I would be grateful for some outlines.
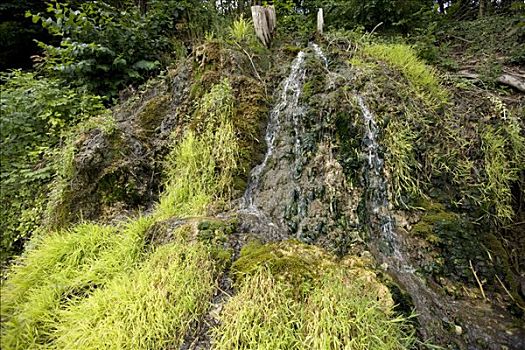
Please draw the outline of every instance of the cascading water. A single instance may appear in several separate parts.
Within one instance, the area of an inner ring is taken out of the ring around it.
[[[243,197],[244,201],[242,209],[255,213],[259,211],[254,202],[254,194],[259,185],[261,175],[265,169],[269,160],[273,153],[275,145],[282,123],[281,119],[291,116],[294,120],[295,134],[299,136],[298,124],[298,120],[300,113],[298,106],[299,97],[301,93],[303,80],[305,75],[304,62],[305,56],[305,52],[301,51],[292,63],[291,72],[284,82],[281,94],[278,102],[271,112],[266,131],[265,138],[267,145],[267,151],[261,164],[257,165],[252,171],[250,175],[250,181]],[[300,148],[299,139],[300,138],[296,137],[295,149]]]
[[[275,107],[271,110],[265,136],[267,151],[261,163],[252,170],[249,183],[244,195],[239,214],[242,232],[256,235],[263,241],[281,240],[294,236],[306,242],[317,243],[334,249],[352,239],[348,237],[362,225],[358,215],[359,204],[364,194],[369,227],[372,234],[367,244],[379,263],[387,267],[387,272],[402,289],[409,294],[418,314],[419,330],[424,339],[432,338],[444,344],[452,341],[458,344],[467,344],[473,339],[483,339],[487,342],[494,341],[500,344],[519,343],[519,334],[510,335],[501,329],[512,326],[502,321],[503,316],[469,301],[459,300],[441,293],[440,289],[418,275],[412,266],[417,266],[417,262],[409,259],[404,233],[397,228],[388,200],[388,183],[380,150],[379,136],[381,131],[363,97],[354,93],[364,125],[360,152],[365,155],[361,171],[365,180],[363,189],[347,184],[343,168],[333,153],[338,151],[340,144],[332,145],[334,138],[329,132],[323,135],[323,128],[334,128],[329,109],[319,113],[311,109],[312,103],[300,99],[307,79],[322,80],[310,74],[323,74],[324,85],[317,85],[323,98],[334,92],[334,103],[339,104],[341,88],[346,87],[352,72],[348,68],[328,70],[328,61],[319,46],[312,44],[310,50],[301,51],[293,61],[289,74],[283,82]],[[316,63],[305,59],[313,53],[323,64],[325,69],[309,70]],[[464,334],[458,335],[448,329],[458,324],[462,326]],[[495,321],[485,324],[483,315]],[[359,145],[354,151],[359,152]]]
[[[379,155],[379,146],[377,142],[378,128],[373,116],[360,95],[357,98],[359,106],[362,112],[365,126],[365,132],[363,140],[364,149],[367,159],[365,167],[365,175],[367,182],[367,203],[370,209],[370,215],[375,217],[376,220],[370,220],[378,223],[379,229],[386,244],[388,249],[388,254],[394,253],[395,237],[393,221],[392,217],[389,212],[388,203],[388,199],[387,184],[383,174],[384,170],[384,161]]]
[[[366,162],[364,166],[364,173],[366,180],[366,190],[367,208],[371,230],[376,236],[370,240],[369,245],[375,252],[379,261],[386,264],[389,273],[403,288],[411,297],[418,313],[418,319],[421,326],[420,331],[424,338],[438,338],[442,342],[451,341],[450,334],[442,324],[455,324],[450,321],[462,314],[461,320],[468,331],[469,343],[474,339],[481,339],[485,342],[497,340],[498,344],[515,344],[518,338],[513,333],[495,332],[484,323],[483,317],[494,320],[498,320],[502,328],[511,328],[510,325],[501,325],[504,317],[493,310],[481,308],[466,301],[460,301],[437,293],[421,278],[415,274],[416,270],[407,260],[403,251],[403,245],[395,231],[395,223],[389,208],[387,180],[384,175],[384,162],[379,153],[378,134],[379,130],[373,116],[361,96],[357,96],[357,101],[362,113],[365,124],[365,133],[363,139],[364,152],[366,156]],[[479,347],[470,347],[467,349],[479,349]],[[457,337],[454,341],[462,342]],[[464,310],[469,310],[464,315]]]
[[[314,50],[314,51],[319,58],[323,61],[325,68],[328,68],[328,61],[326,57],[319,46],[317,44],[313,43],[312,46]]]

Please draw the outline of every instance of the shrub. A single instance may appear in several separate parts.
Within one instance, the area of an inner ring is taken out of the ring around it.
[[[146,79],[166,62],[174,49],[174,42],[171,37],[177,35],[189,35],[211,25],[212,10],[201,3],[197,4],[193,0],[179,1],[150,1],[148,10],[144,15],[134,4],[123,9],[117,9],[103,2],[83,2],[77,9],[55,0],[48,5],[48,15],[27,13],[36,22],[40,22],[51,34],[61,38],[60,45],[56,46],[39,42],[45,57],[43,66],[47,72],[73,83],[87,86],[89,90],[103,96],[112,97],[122,88],[130,84],[138,84]],[[191,23],[184,28],[180,22]],[[200,15],[191,18],[194,13]]]
[[[0,121],[2,126],[0,130],[0,161],[2,165],[1,174],[0,207],[2,219],[0,224],[2,260],[13,253],[20,251],[23,242],[29,237],[39,224],[44,211],[46,199],[42,188],[53,178],[56,170],[52,161],[53,148],[61,143],[72,126],[81,121],[105,111],[100,98],[83,92],[65,85],[59,80],[38,76],[33,73],[23,73],[18,70],[0,76],[3,83],[0,99]]]

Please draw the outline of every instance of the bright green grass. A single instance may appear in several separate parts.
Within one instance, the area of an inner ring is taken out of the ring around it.
[[[35,248],[29,251],[11,271],[7,280],[2,287],[2,318],[7,320],[2,326],[2,349],[26,349],[44,347],[51,341],[59,318],[59,312],[66,307],[91,294],[95,289],[103,286],[118,274],[132,269],[141,258],[143,247],[143,236],[152,221],[143,217],[119,228],[90,224],[80,225],[70,231],[52,234],[41,239]]]
[[[430,104],[440,105],[447,102],[447,91],[441,87],[437,74],[434,69],[424,64],[417,56],[414,50],[409,46],[402,44],[370,44],[363,47],[364,53],[378,60],[384,61],[395,69],[399,70],[409,82],[414,91],[425,101]]]
[[[224,80],[215,86],[205,95],[199,103],[196,114],[194,117],[196,128],[200,130],[199,134],[191,130],[187,132],[184,138],[173,150],[168,156],[165,165],[167,181],[166,189],[157,208],[157,215],[162,218],[166,218],[174,216],[191,216],[204,215],[212,202],[217,206],[229,197],[234,173],[238,167],[239,150],[237,137],[232,125],[232,92],[228,81]]]
[[[282,244],[251,248],[239,260],[264,258],[257,269],[244,269],[249,263],[240,264],[241,268],[238,282],[238,293],[232,297],[224,307],[220,317],[220,325],[213,330],[214,348],[219,350],[248,349],[317,349],[321,350],[342,349],[373,349],[382,350],[410,348],[414,341],[413,332],[407,325],[407,320],[394,315],[392,311],[393,303],[388,290],[378,282],[373,273],[363,267],[353,267],[343,261],[338,263],[316,248],[302,248],[296,243],[292,243],[288,248]],[[308,260],[312,264],[308,267],[313,274],[305,274],[304,265]],[[290,273],[300,274],[300,278],[294,278]]]
[[[206,309],[215,289],[214,264],[203,244],[171,243],[161,247],[138,269],[131,273],[118,276],[105,288],[99,289],[88,298],[61,313],[61,321],[58,326],[56,344],[59,349],[150,349],[179,348],[186,333],[194,321],[198,320]]]
[[[392,189],[393,191],[392,196],[395,204],[399,205],[403,204],[403,195],[407,195],[414,198],[420,197],[422,193],[418,175],[421,171],[421,165],[416,159],[416,155],[414,149],[419,136],[408,120],[401,120],[392,118],[384,130],[383,139],[383,143],[386,149],[385,160],[386,166],[390,173]]]
[[[190,324],[197,319],[206,308],[215,286],[214,279],[215,260],[208,257],[209,250],[224,260],[224,253],[189,242],[166,245],[151,255],[152,248],[144,245],[148,230],[157,222],[175,216],[205,215],[210,205],[228,197],[233,174],[237,167],[237,140],[231,123],[232,107],[231,87],[226,79],[214,87],[200,102],[199,137],[190,129],[168,157],[166,189],[155,212],[147,217],[135,219],[116,227],[91,224],[82,224],[68,231],[51,233],[33,242],[33,246],[10,272],[8,279],[2,286],[2,349],[35,349],[56,347],[62,349],[153,349],[179,345]],[[175,241],[183,235],[176,233]]]

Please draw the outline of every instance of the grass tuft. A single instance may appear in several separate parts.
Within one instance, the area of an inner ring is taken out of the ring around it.
[[[199,103],[195,117],[196,128],[201,132],[198,136],[194,131],[189,130],[180,144],[176,146],[167,158],[165,169],[167,169],[167,184],[163,195],[157,208],[157,213],[163,218],[175,216],[193,216],[206,214],[207,208],[212,202],[219,203],[230,195],[232,180],[238,166],[237,162],[239,151],[236,135],[233,128],[231,120],[233,112],[232,101],[232,92],[228,80],[224,80],[215,86],[205,95]]]
[[[435,70],[425,64],[418,58],[414,49],[407,45],[401,44],[377,44],[364,45],[363,50],[365,54],[379,60],[384,61],[395,69],[399,70],[409,82],[413,90],[425,101],[430,105],[436,105],[436,107],[446,103],[448,98],[446,90],[442,88],[436,74]]]
[[[401,121],[397,119],[391,119],[384,131],[383,142],[386,149],[385,162],[387,168],[390,172],[391,180],[393,201],[397,205],[405,204],[403,198],[405,196],[416,198],[420,197],[422,194],[421,186],[418,178],[418,174],[421,170],[421,165],[416,159],[414,148],[419,135],[413,129],[407,121]]]
[[[79,225],[70,231],[54,233],[40,239],[34,248],[29,250],[11,270],[7,280],[2,287],[2,318],[6,320],[2,328],[2,347],[10,349],[26,349],[35,346],[44,346],[52,339],[59,316],[60,310],[91,294],[95,290],[103,286],[118,274],[132,269],[142,256],[144,234],[152,221],[147,218],[141,218],[124,225],[119,229],[113,227],[90,224]]]
[[[62,312],[56,335],[57,348],[68,349],[160,349],[180,347],[186,333],[207,309],[209,301],[215,289],[214,266],[205,246],[201,244],[171,243],[158,248],[140,268],[128,274],[120,275],[104,288],[97,290],[88,298]]]
[[[413,332],[404,318],[394,316],[392,299],[387,289],[378,282],[373,273],[363,267],[359,259],[337,262],[318,248],[305,246],[295,241],[263,246],[253,246],[242,251],[239,263],[231,267],[238,272],[238,293],[229,300],[220,316],[220,325],[213,330],[214,348],[218,350],[249,349],[317,349],[321,350],[340,349],[408,349],[414,342]],[[305,266],[309,262],[312,273],[306,273]]]

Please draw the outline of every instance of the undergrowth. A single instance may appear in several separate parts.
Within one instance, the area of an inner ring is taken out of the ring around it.
[[[238,152],[236,138],[230,119],[233,112],[230,82],[226,80],[214,87],[199,103],[195,131],[188,130],[185,137],[167,158],[167,184],[158,206],[151,215],[130,220],[115,227],[92,224],[81,224],[69,230],[42,234],[34,238],[23,257],[13,266],[6,281],[2,284],[2,347],[10,349],[62,348],[75,349],[160,349],[169,346],[179,346],[187,330],[207,308],[208,302],[215,288],[216,266],[215,260],[222,261],[226,255],[214,248],[185,240],[183,234],[174,233],[175,241],[157,249],[146,245],[146,235],[154,224],[173,216],[205,215],[213,201],[228,197]],[[68,181],[71,177],[74,143],[69,143],[63,156],[64,162],[57,188],[56,201],[67,194]],[[108,123],[103,132],[112,132],[114,124]],[[84,125],[81,130],[90,129],[91,125]]]
[[[176,243],[164,245],[150,255],[142,266],[128,274],[119,275],[106,288],[97,290],[88,298],[65,310],[60,314],[62,321],[57,327],[56,342],[58,348],[67,349],[152,349],[179,348],[187,331],[208,307],[208,303],[215,289],[214,264],[203,244]]]
[[[237,274],[238,293],[230,299],[224,307],[220,317],[220,324],[214,331],[214,348],[219,350],[233,349],[408,349],[415,339],[404,318],[396,317],[392,310],[393,303],[387,290],[379,284],[372,273],[361,266],[358,261],[346,262],[337,262],[318,249],[292,242],[285,242],[276,245],[258,246],[248,246],[233,267]]]

